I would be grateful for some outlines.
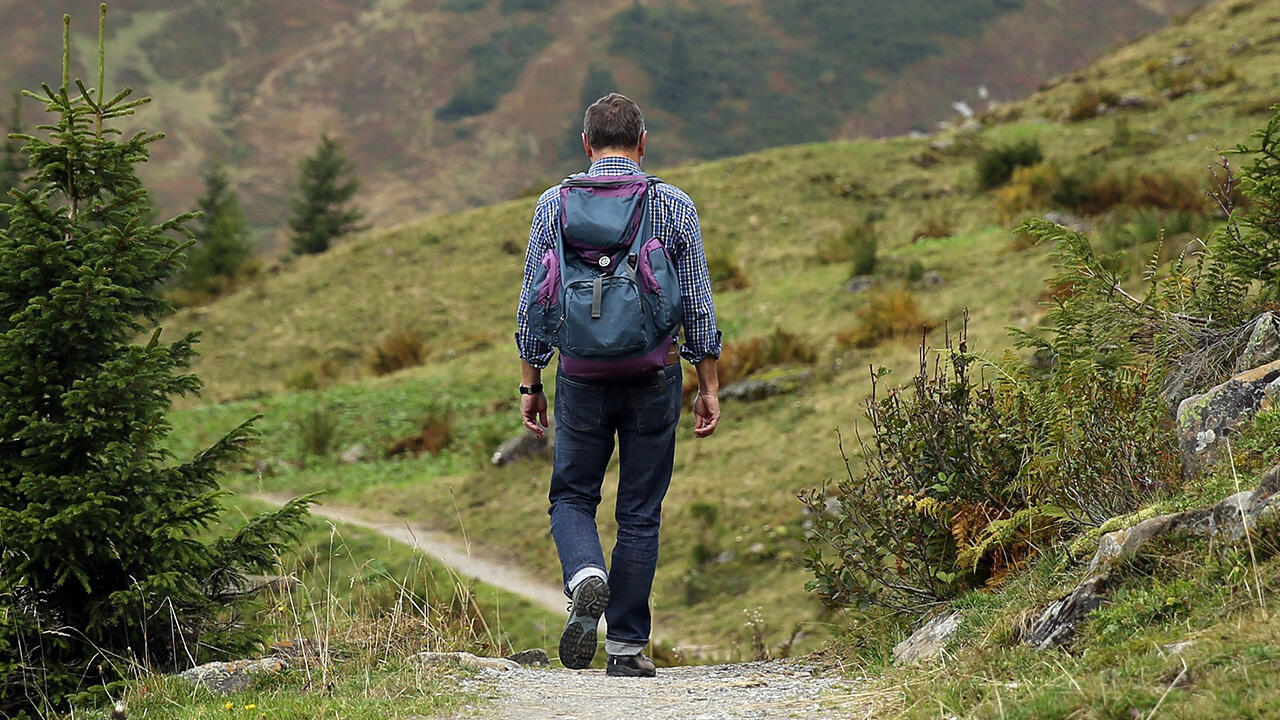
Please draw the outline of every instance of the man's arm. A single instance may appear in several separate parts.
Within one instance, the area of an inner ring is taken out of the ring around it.
[[[698,376],[699,386],[694,406],[695,425],[694,429],[695,437],[704,439],[714,433],[720,418],[720,409],[718,399],[719,384],[717,366],[717,357],[706,357],[695,366]]]
[[[533,299],[533,282],[537,266],[546,250],[552,245],[550,222],[552,211],[550,199],[553,195],[549,190],[540,200],[534,212],[526,254],[525,267],[520,297],[517,309],[517,331],[515,336],[518,352],[521,359],[521,386],[534,386],[541,382],[541,371],[549,362],[553,354],[553,349],[533,337],[528,320],[529,306]],[[521,415],[525,425],[539,438],[543,437],[544,428],[548,427],[547,400],[544,391],[531,394],[521,395]]]
[[[718,399],[719,383],[716,363],[721,351],[721,335],[717,325],[709,272],[696,208],[686,195],[675,197],[673,219],[678,235],[674,256],[681,292],[685,342],[680,354],[695,366],[698,375],[699,389],[694,403],[695,437],[706,438],[715,432],[720,418],[720,409]]]
[[[543,438],[545,428],[549,427],[548,408],[548,402],[545,392],[540,391],[536,393],[521,395],[521,415],[525,426],[538,438]],[[542,374],[541,369],[533,367],[526,361],[522,361],[521,385],[530,387],[540,384]]]

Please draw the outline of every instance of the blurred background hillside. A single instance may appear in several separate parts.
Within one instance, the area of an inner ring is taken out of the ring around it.
[[[617,87],[637,98],[654,130],[650,165],[666,167],[788,144],[933,129],[937,122],[997,100],[1021,98],[1049,77],[1080,67],[1107,49],[1164,25],[1200,3],[1195,0],[1022,0],[909,1],[719,0],[689,3],[666,0],[325,0],[307,2],[121,0],[112,4],[109,86],[127,85],[156,101],[145,122],[169,134],[143,172],[163,212],[189,209],[202,189],[196,168],[213,159],[225,164],[242,201],[257,244],[272,252],[285,248],[283,226],[295,164],[325,130],[342,139],[365,185],[358,201],[376,228],[428,213],[480,205],[517,196],[579,167],[578,127],[585,102]],[[0,0],[0,89],[34,88],[58,76],[57,34],[61,13],[70,11],[81,51],[72,62],[87,78],[97,2]]]

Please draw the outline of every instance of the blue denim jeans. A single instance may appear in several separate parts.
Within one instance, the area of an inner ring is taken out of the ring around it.
[[[560,559],[567,591],[568,580],[585,567],[606,569],[595,520],[606,470],[618,439],[620,472],[615,513],[618,531],[607,576],[611,597],[606,612],[608,642],[641,648],[649,641],[651,626],[649,599],[658,557],[661,506],[671,480],[676,432],[682,401],[682,375],[679,363],[643,377],[605,380],[582,380],[558,373],[554,403],[556,430],[553,472],[550,491],[550,525]]]

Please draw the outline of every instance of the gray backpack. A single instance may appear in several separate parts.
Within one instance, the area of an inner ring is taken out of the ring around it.
[[[559,185],[560,208],[553,248],[545,253],[534,279],[535,297],[529,307],[529,323],[534,336],[560,350],[562,370],[570,376],[593,378],[634,376],[661,369],[682,317],[681,298],[676,270],[662,242],[652,234],[651,186],[662,181],[650,175],[598,176],[574,175]]]

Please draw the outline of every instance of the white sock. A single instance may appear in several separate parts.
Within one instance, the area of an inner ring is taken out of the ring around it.
[[[589,577],[597,577],[607,582],[607,575],[603,569],[592,566],[587,566],[576,572],[568,581],[568,589],[571,596],[575,592],[578,586]]]
[[[639,645],[627,643],[606,639],[605,647],[607,655],[614,656],[630,656],[640,654],[643,650],[646,644],[639,644]]]

